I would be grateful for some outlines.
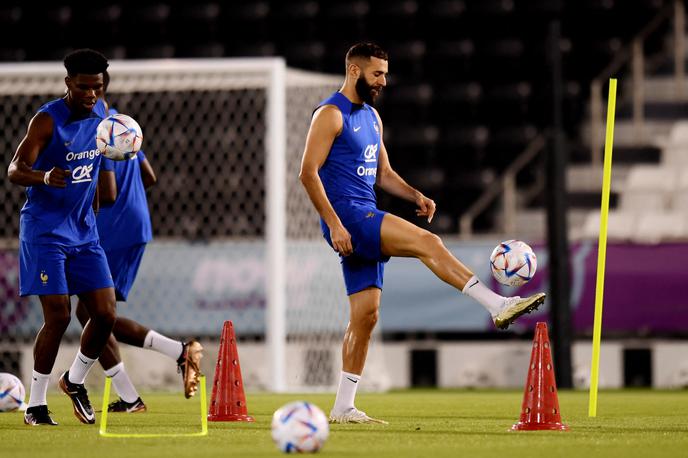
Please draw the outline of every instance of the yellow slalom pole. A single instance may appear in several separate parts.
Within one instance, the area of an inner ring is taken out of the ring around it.
[[[603,306],[607,235],[610,191],[613,141],[617,80],[612,77],[609,81],[609,90],[604,158],[602,195],[599,238],[598,245],[598,255],[593,335],[589,403],[589,417],[596,417],[597,411],[597,402],[601,337]]]
[[[137,434],[115,433],[107,432],[107,410],[110,393],[111,381],[111,377],[106,377],[103,398],[103,405],[102,409],[99,433],[101,437],[118,438],[148,438],[171,437],[193,437],[208,436],[207,407],[206,382],[204,374],[199,377],[200,389],[200,397],[201,431],[190,433],[159,433]]]

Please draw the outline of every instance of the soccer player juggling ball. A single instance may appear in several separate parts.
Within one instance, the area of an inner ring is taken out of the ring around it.
[[[324,238],[339,255],[350,305],[350,319],[344,337],[342,352],[343,368],[334,406],[330,414],[330,421],[340,423],[359,423],[382,422],[368,416],[354,406],[354,399],[364,366],[371,334],[378,318],[385,263],[393,256],[418,258],[439,278],[480,303],[491,315],[496,326],[503,329],[524,313],[534,310],[544,302],[545,295],[540,293],[527,298],[500,296],[489,289],[464,265],[449,252],[438,236],[390,213],[377,209],[374,186],[417,205],[416,214],[431,222],[436,209],[434,201],[409,185],[392,169],[383,140],[383,126],[380,116],[372,105],[385,86],[388,69],[388,54],[375,43],[359,43],[350,48],[345,57],[345,79],[341,89],[320,103],[313,114],[301,166],[300,179],[320,217]]]
[[[29,402],[24,418],[25,423],[31,425],[56,425],[49,414],[46,398],[47,386],[61,339],[70,321],[70,295],[77,295],[84,304],[91,318],[81,335],[81,345],[72,365],[59,379],[59,386],[72,400],[75,415],[82,423],[95,424],[95,415],[83,383],[88,372],[104,348],[116,318],[114,289],[105,254],[100,246],[93,207],[99,170],[102,158],[95,146],[96,128],[105,115],[103,102],[100,97],[103,89],[103,75],[109,64],[102,54],[89,49],[82,49],[69,53],[63,61],[68,74],[65,78],[66,96],[44,104],[30,122],[26,136],[22,139],[8,168],[8,177],[12,183],[26,187],[27,201],[21,210],[20,223],[20,296],[38,295],[43,311],[44,323],[37,335],[34,348],[34,363]]]

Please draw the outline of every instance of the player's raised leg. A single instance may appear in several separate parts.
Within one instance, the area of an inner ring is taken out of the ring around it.
[[[194,339],[184,342],[175,340],[148,328],[133,320],[124,317],[118,316],[112,331],[113,337],[109,343],[114,343],[115,347],[107,346],[101,355],[101,364],[106,371],[106,375],[113,377],[113,385],[121,399],[129,405],[127,409],[136,407],[140,410],[145,410],[145,407],[129,378],[120,356],[117,342],[152,350],[167,356],[176,362],[183,381],[185,397],[189,398],[195,395],[198,390],[200,372],[200,361],[203,356],[203,346]],[[88,313],[84,310],[84,305],[80,302],[77,308],[77,315],[81,321],[88,318]],[[110,373],[116,374],[121,383],[116,380]],[[125,404],[120,403],[117,407],[118,409]],[[117,387],[121,384],[122,391]]]
[[[154,351],[163,354],[177,362],[178,370],[181,374],[184,387],[185,397],[189,398],[195,395],[198,389],[199,377],[201,375],[200,362],[203,356],[203,347],[197,340],[193,339],[183,342],[168,337],[144,326],[130,319],[122,317],[118,319],[113,330],[116,339],[120,342]]]
[[[379,308],[381,296],[381,290],[375,286],[350,295],[349,299],[350,305],[350,320],[347,326],[342,347],[342,353],[343,367],[334,406],[330,414],[330,422],[335,423],[380,423],[387,424],[384,421],[369,417],[366,413],[357,409],[354,404],[356,393],[364,367],[372,333],[379,317]]]
[[[388,212],[384,217],[381,227],[381,249],[383,254],[388,256],[415,257],[420,260],[439,278],[480,303],[491,315],[496,326],[501,329],[505,329],[517,318],[536,309],[544,302],[545,294],[539,293],[526,298],[514,297],[504,297],[495,293],[487,287],[463,264],[448,250],[438,236]]]

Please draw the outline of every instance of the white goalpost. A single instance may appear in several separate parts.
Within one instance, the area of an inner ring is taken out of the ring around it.
[[[239,337],[252,336],[265,347],[242,362],[242,370],[255,373],[256,385],[277,392],[334,388],[341,362],[340,345],[348,317],[348,306],[337,258],[322,239],[318,218],[298,180],[300,161],[313,108],[341,85],[341,77],[286,68],[283,58],[251,58],[243,59],[177,59],[110,62],[111,82],[107,97],[112,106],[138,120],[144,130],[144,148],[159,177],[159,184],[148,193],[155,239],[148,248],[128,304],[120,313],[171,335],[218,338],[223,320],[233,320]],[[5,108],[0,114],[4,129],[1,140],[5,151],[14,151],[31,117],[42,103],[65,94],[65,71],[61,62],[0,64],[0,100]],[[43,319],[36,301],[19,301],[8,294],[21,312],[11,328],[0,333],[0,348],[28,348]],[[24,200],[21,189],[5,184],[4,224],[0,226],[0,236],[10,263],[16,254],[19,209]],[[368,368],[377,388],[386,386],[382,358],[371,355]],[[70,328],[73,337],[79,329]]]

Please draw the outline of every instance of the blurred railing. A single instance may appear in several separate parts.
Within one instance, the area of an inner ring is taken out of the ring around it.
[[[536,136],[525,149],[509,166],[503,173],[498,182],[493,186],[489,187],[467,211],[462,214],[459,220],[459,234],[462,239],[470,238],[473,233],[473,224],[476,218],[486,210],[496,200],[501,197],[503,214],[502,225],[502,233],[514,233],[516,229],[517,195],[517,188],[516,179],[519,172],[534,160],[547,143],[547,132]]]
[[[645,40],[666,21],[674,17],[674,73],[676,97],[680,99],[684,98],[685,71],[684,67],[685,55],[685,11],[684,0],[675,0],[664,8],[633,39],[599,75],[591,81],[590,94],[590,107],[591,113],[590,136],[591,160],[593,165],[599,165],[602,161],[602,149],[604,145],[603,100],[603,84],[623,66],[630,62],[632,78],[631,86],[632,94],[633,140],[637,145],[645,141],[645,129],[644,106],[645,102],[644,85],[645,61],[644,50]]]

